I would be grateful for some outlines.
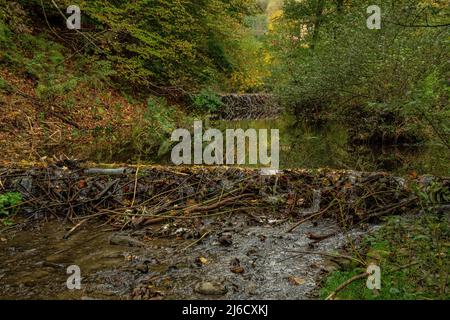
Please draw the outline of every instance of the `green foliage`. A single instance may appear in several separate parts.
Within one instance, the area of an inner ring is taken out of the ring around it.
[[[354,282],[338,294],[338,298],[354,300],[387,300],[432,299],[450,299],[448,278],[450,267],[448,256],[450,252],[449,242],[450,238],[449,217],[440,217],[435,214],[429,214],[418,219],[401,217],[392,218],[378,231],[364,240],[364,248],[369,258],[374,256],[379,259],[374,262],[381,266],[381,289],[378,293],[367,288],[365,279]],[[352,277],[365,271],[359,267],[348,271],[341,271],[333,272],[326,280],[320,293],[321,298],[325,298],[340,285]]]
[[[161,156],[166,154],[162,150],[170,147],[170,137],[173,130],[180,126],[180,121],[188,121],[185,117],[182,120],[174,107],[168,105],[166,99],[152,96],[147,99],[147,105],[144,111],[139,111],[131,128],[124,130],[114,130],[110,128],[97,127],[94,133],[96,146],[95,149],[96,156],[101,160],[122,161],[139,161],[143,160],[148,161],[157,159],[156,155]]]
[[[2,21],[0,19],[0,45],[2,48],[6,48],[10,46],[11,44],[11,40],[10,42],[11,36],[11,32],[7,25]]]
[[[241,65],[234,65],[231,60],[236,56],[248,54],[235,45],[245,30],[243,21],[246,15],[253,13],[257,8],[255,0],[156,0],[120,1],[82,0],[77,3],[82,9],[82,25],[96,31],[95,40],[91,34],[79,38],[77,42],[84,42],[85,52],[102,60],[107,59],[117,73],[116,79],[136,85],[145,86],[159,86],[178,85],[192,88],[204,84],[221,83],[223,73],[230,75],[234,69],[240,70]],[[59,12],[51,2],[45,2],[44,7],[49,20],[64,23]],[[40,7],[40,0],[19,1],[26,11],[33,13]],[[65,8],[69,3],[65,0],[55,0],[60,8]]]
[[[381,289],[379,293],[367,289],[365,280],[355,281],[337,295],[341,299],[393,300],[414,299],[450,299],[450,284],[449,280],[450,264],[450,217],[449,213],[438,212],[436,206],[450,204],[450,192],[448,187],[434,181],[422,191],[416,185],[415,189],[423,209],[421,216],[390,217],[382,227],[374,233],[365,237],[360,249],[368,263],[373,262],[381,267]],[[326,280],[320,294],[324,299],[341,284],[352,277],[365,271],[359,267],[349,270],[333,272]]]
[[[51,2],[41,2],[41,0],[18,0],[14,5],[4,4],[0,22],[0,40],[7,37],[9,45],[17,42],[20,46],[11,46],[17,52],[21,45],[38,54],[33,56],[25,54],[31,61],[22,61],[24,56],[20,51],[18,56],[11,51],[10,64],[22,63],[31,76],[49,76],[39,89],[39,94],[51,100],[55,95],[67,93],[78,82],[85,80],[81,75],[70,75],[78,79],[72,82],[60,77],[56,77],[56,72],[61,75],[64,63],[60,62],[63,53],[60,48],[52,48],[56,44],[41,36],[37,37],[43,41],[32,44],[32,39],[18,39],[20,34],[25,38],[35,38],[37,33],[24,28],[35,23],[52,28],[46,32],[53,40],[71,48],[84,48],[77,52],[79,56],[107,63],[109,71],[102,73],[115,76],[114,80],[140,87],[154,87],[181,86],[192,90],[211,85],[237,91],[253,89],[262,84],[262,55],[255,51],[249,49],[253,37],[251,29],[246,23],[247,16],[262,12],[255,0],[176,0],[172,1],[158,0],[141,0],[129,2],[120,1],[84,0],[77,3],[82,9],[82,27],[89,27],[90,32],[85,32],[85,36],[76,36],[76,41],[57,34],[65,27],[65,22],[61,14],[70,2],[63,0],[54,0],[58,8]],[[103,68],[94,65],[84,69],[94,72]],[[46,41],[51,47],[46,48],[41,44]],[[5,36],[5,32],[11,32],[14,36]],[[41,14],[45,9],[45,17]],[[2,28],[7,25],[9,29]]]
[[[2,79],[4,78],[0,76],[0,90],[6,90],[10,87],[9,86],[6,80]]]
[[[403,110],[406,115],[413,117],[419,114],[420,118],[425,120],[425,124],[430,126],[435,135],[440,139],[442,143],[449,147],[450,135],[450,127],[448,119],[450,119],[450,108],[448,108],[448,103],[450,100],[450,86],[448,81],[445,77],[445,72],[433,70],[422,79],[418,83],[411,94],[412,100],[406,103]]]
[[[417,184],[412,186],[413,191],[415,192],[419,200],[420,206],[421,204],[422,209],[428,212],[432,212],[434,210],[435,206],[445,204],[450,204],[450,189],[444,186],[440,183],[435,181],[431,181],[429,185],[424,188]],[[433,177],[428,177],[428,179],[433,179]]]
[[[377,120],[366,123],[373,128],[383,125],[378,119],[384,118],[384,126],[378,134],[391,137],[393,142],[400,133],[405,136],[428,136],[430,125],[426,118],[448,118],[448,64],[449,54],[448,27],[408,27],[403,25],[438,25],[445,22],[445,14],[449,8],[447,2],[439,1],[433,4],[423,0],[407,1],[382,0],[375,3],[382,8],[382,29],[372,31],[366,27],[366,8],[374,3],[366,0],[350,1],[337,1],[325,0],[303,1],[286,0],[284,7],[284,16],[277,25],[272,41],[276,55],[272,83],[282,102],[294,112],[309,117],[319,112],[321,116],[339,113],[354,118],[356,112],[364,112],[363,117],[370,117],[371,113]],[[443,121],[435,119],[433,125],[443,131]],[[397,120],[388,123],[386,114],[392,115]]]
[[[76,60],[76,67],[68,69],[66,64],[68,51],[65,47],[49,38],[47,34],[42,34],[20,33],[12,32],[5,22],[0,20],[0,39],[1,57],[0,64],[4,64],[10,69],[32,80],[35,84],[35,89],[36,97],[45,105],[57,102],[62,106],[69,106],[73,104],[73,99],[78,88],[83,85],[87,85],[93,88],[99,88],[103,86],[115,72],[112,69],[111,62],[86,58],[82,57]],[[2,87],[6,87],[5,83]]]
[[[193,105],[196,110],[202,112],[213,112],[217,110],[224,105],[219,95],[214,92],[210,90],[202,90],[201,92],[193,97],[192,100]]]
[[[22,196],[20,193],[14,192],[10,192],[8,193],[0,194],[0,217],[5,217],[9,216],[17,211],[17,207],[22,201]]]
[[[173,130],[175,130],[173,111],[168,105],[166,100],[164,98],[152,97],[147,98],[147,109],[144,115],[144,119],[149,129],[154,130],[154,136],[161,137],[171,134]]]

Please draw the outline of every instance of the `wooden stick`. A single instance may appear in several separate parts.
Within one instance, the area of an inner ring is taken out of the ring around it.
[[[325,213],[328,209],[328,208],[315,214],[311,215],[304,219],[300,221],[293,226],[289,229],[288,228],[287,233],[291,233],[293,231],[301,225],[306,222],[312,219]]]
[[[362,279],[369,276],[370,275],[366,272],[355,276],[349,279],[342,284],[325,299],[328,300],[333,300],[338,293],[344,289],[349,285],[355,281]]]
[[[184,251],[198,243],[202,240],[208,235],[212,233],[212,231],[208,231],[206,232],[198,239],[187,246],[184,248],[180,250],[183,251]]]
[[[210,211],[218,208],[228,203],[244,198],[252,196],[254,196],[254,194],[244,194],[229,198],[228,198],[211,205],[207,206],[199,207],[195,207],[189,210],[186,210],[187,213]]]
[[[124,168],[115,168],[111,169],[101,168],[90,168],[85,170],[85,174],[88,175],[123,175],[129,173],[130,173],[130,169]]]
[[[366,264],[362,261],[356,258],[346,255],[338,254],[334,254],[322,252],[305,251],[291,250],[287,250],[286,252],[294,253],[298,254],[296,256],[290,257],[284,260],[283,261],[294,258],[300,255],[318,255],[333,258],[341,258],[357,262],[362,265]]]
[[[235,201],[241,198],[242,198],[254,195],[252,194],[245,194],[241,195],[230,198],[225,199],[219,202],[209,206],[199,207],[193,207],[191,210],[181,209],[182,212],[184,210],[189,214],[200,212],[211,211],[220,207],[230,202]],[[158,217],[156,218],[148,219],[142,224],[146,226],[159,223],[164,221],[173,217],[174,218],[178,215],[180,214],[179,210],[174,212],[168,212],[169,216],[165,215],[165,216]]]
[[[136,198],[136,194],[137,190],[138,180],[139,166],[138,166],[135,173],[135,179],[133,195],[132,201],[130,207],[134,207],[135,200]]]
[[[87,221],[90,220],[86,218],[86,219],[83,220],[77,224],[66,233],[63,237],[64,240],[68,239],[77,229]]]

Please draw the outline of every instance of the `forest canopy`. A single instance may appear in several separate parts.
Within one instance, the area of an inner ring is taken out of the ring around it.
[[[65,9],[73,2],[65,0],[23,0],[18,2],[25,13],[24,18],[40,21],[40,25],[47,25],[55,39],[83,53],[88,54],[94,59],[109,61],[120,79],[136,85],[149,85],[178,86],[192,89],[200,85],[222,83],[228,81],[225,85],[238,89],[247,82],[252,83],[243,72],[258,62],[258,54],[248,46],[255,46],[245,20],[246,16],[262,11],[254,0],[150,0],[128,1],[82,0],[76,3],[82,10],[82,28],[79,33],[69,34],[65,28]],[[2,3],[2,19],[8,21],[15,6]],[[235,79],[234,84],[227,79]]]

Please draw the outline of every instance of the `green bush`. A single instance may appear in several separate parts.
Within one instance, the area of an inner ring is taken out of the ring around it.
[[[219,95],[210,90],[202,90],[199,94],[195,95],[192,100],[193,105],[196,110],[202,112],[213,112],[217,110],[224,105]]]
[[[162,137],[166,136],[172,132],[175,128],[172,108],[168,106],[167,102],[164,98],[156,97],[152,96],[147,99],[147,108],[144,114],[144,120],[147,125],[147,128],[153,131],[153,135],[157,137]]]
[[[80,85],[86,84],[97,89],[101,88],[115,73],[111,66],[111,62],[104,60],[97,60],[92,57],[81,57],[75,61],[75,66],[68,66],[66,63],[68,50],[63,46],[52,40],[44,33],[40,34],[20,33],[12,32],[8,26],[0,19],[0,63],[4,64],[16,74],[32,79],[35,84],[35,89],[36,97],[43,103],[47,105],[57,102],[63,106],[70,106],[74,97],[74,93]],[[0,89],[6,89],[9,87],[5,80],[0,85]]]

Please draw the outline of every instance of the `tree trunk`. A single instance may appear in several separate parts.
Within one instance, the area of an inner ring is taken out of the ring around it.
[[[336,0],[337,2],[337,11],[339,15],[342,15],[344,11],[344,0]]]
[[[320,27],[323,15],[324,8],[325,4],[325,0],[318,0],[317,5],[314,26],[312,43],[311,48],[314,50],[318,40],[319,36]]]

